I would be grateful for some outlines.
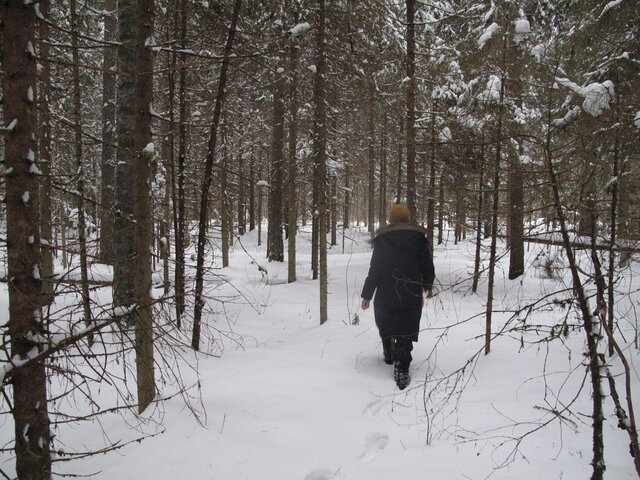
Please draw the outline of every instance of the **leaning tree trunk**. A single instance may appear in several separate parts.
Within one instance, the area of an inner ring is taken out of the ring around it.
[[[553,204],[560,229],[564,248],[572,278],[573,293],[583,322],[583,329],[586,337],[588,365],[592,387],[592,412],[593,426],[592,445],[593,457],[591,463],[593,470],[591,480],[602,480],[606,469],[604,458],[604,441],[603,430],[604,422],[601,360],[598,351],[598,344],[599,330],[596,321],[593,317],[580,275],[580,271],[573,250],[565,216],[565,207],[562,203],[560,195],[560,189],[556,171],[553,163],[552,136],[552,112],[551,108],[553,89],[549,89],[549,95],[547,109],[547,128],[546,141],[544,146],[545,166],[550,182]]]
[[[196,283],[195,288],[195,301],[192,340],[192,346],[195,350],[199,350],[202,312],[204,305],[203,291],[204,275],[204,257],[207,235],[209,196],[209,189],[212,178],[217,137],[224,99],[228,70],[233,42],[239,17],[242,0],[235,0],[231,22],[225,47],[215,102],[213,117],[207,149],[207,153],[204,176],[202,185],[199,221],[199,230],[197,248]]]
[[[11,357],[17,360],[36,355],[42,348],[37,339],[45,335],[41,310],[42,296],[40,235],[39,230],[39,170],[36,160],[36,127],[37,117],[34,90],[37,83],[35,46],[35,28],[36,16],[34,6],[25,4],[22,0],[8,0],[0,4],[1,54],[3,62],[4,126],[0,133],[5,134],[4,157],[6,171],[5,198],[7,221],[8,290],[9,298],[8,338],[10,343]],[[15,429],[15,442],[14,446],[17,478],[28,480],[49,480],[51,476],[50,436],[47,399],[47,379],[43,362],[34,362],[15,370],[12,377],[13,404],[12,411]]]

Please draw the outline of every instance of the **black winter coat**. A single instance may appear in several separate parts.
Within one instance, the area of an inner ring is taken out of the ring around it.
[[[434,267],[424,229],[414,224],[392,224],[378,230],[373,240],[373,251],[369,272],[364,284],[361,297],[370,301],[375,291],[374,310],[377,325],[382,338],[393,336],[409,336],[417,342],[422,306],[423,291],[431,288],[435,278]]]

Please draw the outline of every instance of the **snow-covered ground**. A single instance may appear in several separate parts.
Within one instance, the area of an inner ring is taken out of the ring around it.
[[[493,332],[505,331],[493,339],[489,356],[483,354],[485,323],[486,273],[477,294],[471,294],[473,243],[448,241],[434,249],[438,284],[424,311],[420,341],[415,345],[411,387],[399,392],[392,379],[392,367],[384,364],[372,310],[359,311],[359,294],[371,256],[366,233],[352,230],[348,240],[329,250],[329,321],[319,326],[319,283],[311,280],[308,233],[299,236],[298,282],[286,284],[286,265],[266,262],[255,232],[245,235],[230,255],[230,266],[209,277],[208,291],[219,300],[209,302],[201,354],[180,348],[182,359],[163,371],[180,376],[184,385],[200,384],[188,390],[189,408],[180,394],[138,417],[132,413],[108,414],[90,422],[70,424],[58,430],[56,447],[70,452],[99,448],[110,442],[132,440],[143,432],[160,434],[111,453],[53,465],[56,473],[93,474],[95,479],[214,480],[272,479],[324,480],[429,479],[583,479],[591,476],[590,386],[583,367],[584,333],[572,327],[575,315],[561,306],[547,306],[530,315],[511,316],[514,309],[565,288],[562,256],[557,248],[531,244],[525,278],[509,282],[503,269],[508,259],[502,259],[497,275]],[[612,401],[606,398],[606,479],[619,480],[636,478],[625,432],[618,429]],[[640,302],[637,291],[619,303],[620,327],[628,343],[633,341],[637,319],[631,306]],[[621,279],[620,289],[630,293],[638,289],[637,263]],[[176,388],[168,373],[158,373],[161,396],[170,396]],[[13,426],[7,415],[0,418],[0,441],[5,445],[12,437]],[[549,342],[549,327],[568,315],[568,336],[554,330],[559,338]],[[105,384],[91,390],[107,406],[111,389]],[[79,396],[74,404],[63,402],[60,406],[69,411],[83,412],[85,400]],[[13,459],[6,453],[0,457],[0,470],[13,472]],[[633,370],[633,385],[637,409],[640,390],[638,372]],[[639,353],[631,347],[625,349],[637,369]],[[620,362],[613,358],[611,371],[620,373]],[[549,278],[545,263],[553,266],[556,278]],[[134,378],[128,376],[131,391],[135,393]],[[6,307],[6,288],[0,301]],[[197,365],[197,375],[187,364]]]

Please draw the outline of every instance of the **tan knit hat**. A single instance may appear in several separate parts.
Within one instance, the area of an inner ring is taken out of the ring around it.
[[[393,224],[394,223],[409,223],[411,217],[409,208],[405,204],[399,203],[394,205],[390,210],[389,215],[389,223]]]

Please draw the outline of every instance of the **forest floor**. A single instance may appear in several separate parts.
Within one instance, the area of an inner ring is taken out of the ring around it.
[[[156,353],[158,386],[161,398],[173,395],[184,385],[188,389],[139,415],[127,411],[57,428],[56,447],[67,452],[99,449],[108,443],[132,441],[144,434],[156,435],[113,452],[54,465],[55,472],[91,476],[96,479],[205,480],[282,479],[302,480],[455,479],[582,480],[591,476],[591,389],[584,365],[585,339],[574,310],[561,301],[571,294],[560,248],[531,244],[527,253],[527,271],[523,277],[510,282],[506,274],[507,258],[502,257],[497,272],[491,353],[484,355],[486,271],[477,294],[471,292],[474,243],[465,240],[456,245],[450,239],[435,247],[436,287],[423,312],[421,339],[414,347],[410,387],[400,392],[393,382],[393,367],[384,364],[372,310],[359,311],[360,292],[371,256],[366,233],[355,229],[329,251],[329,321],[319,326],[319,282],[311,280],[308,231],[298,236],[298,282],[286,284],[286,265],[266,262],[264,244],[258,248],[256,231],[246,235],[233,247],[228,268],[220,269],[218,251],[210,258],[217,267],[207,278],[206,326],[201,353],[176,345],[180,339],[189,344],[188,324],[182,334],[165,335]],[[620,279],[619,328],[628,346],[625,350],[633,364],[633,389],[636,409],[640,406],[639,354],[632,341],[638,335],[635,308],[640,302],[637,257]],[[636,477],[625,431],[619,430],[606,384],[605,479],[630,480]],[[131,399],[131,394],[117,393],[105,382],[91,389],[92,400],[106,406]],[[58,401],[58,408],[79,413],[89,409],[85,399]],[[13,422],[5,415],[0,421],[0,443],[11,442]],[[134,379],[120,363],[109,361],[134,393]],[[6,453],[0,455],[0,469],[12,473],[13,458]],[[609,360],[613,374],[622,372],[619,359]],[[94,295],[106,303],[109,293],[97,288]],[[531,303],[537,305],[528,313],[512,313]],[[1,289],[0,308],[6,308],[6,290]],[[107,267],[95,269],[93,275],[109,275]],[[623,395],[622,377],[618,377],[618,390]],[[52,392],[62,386],[53,381]]]

